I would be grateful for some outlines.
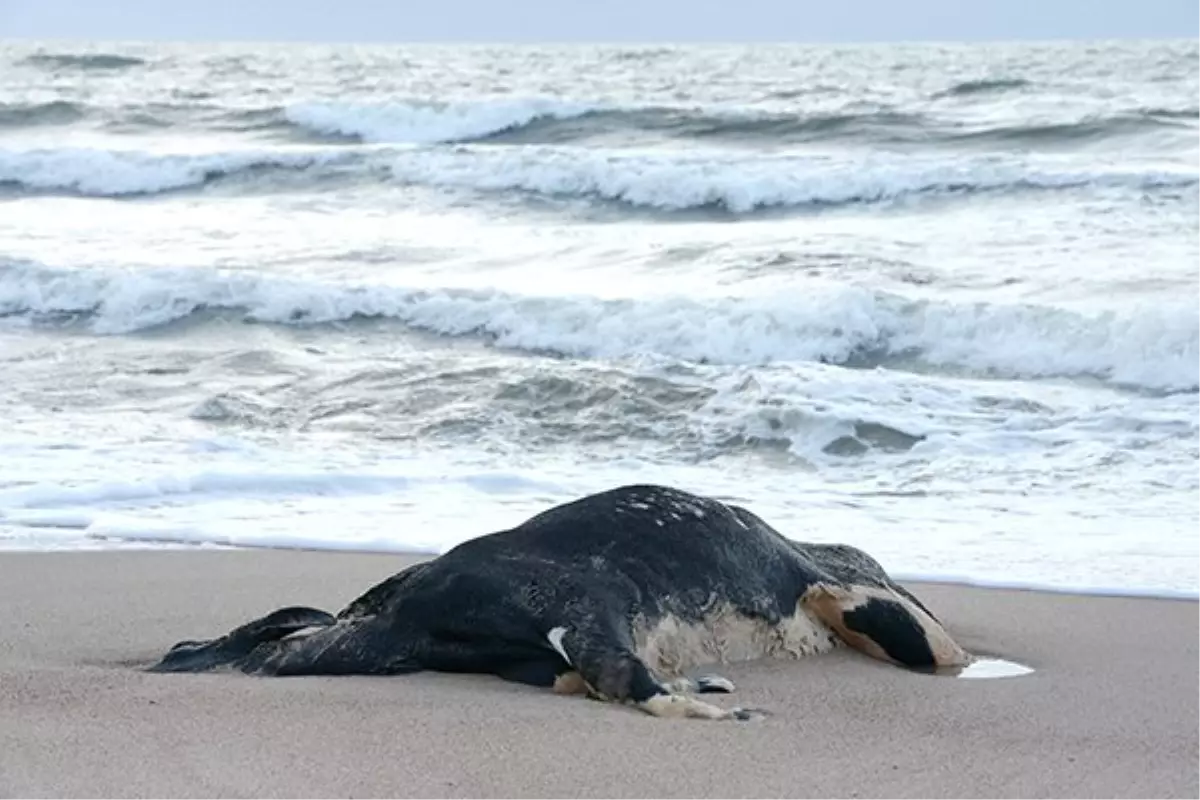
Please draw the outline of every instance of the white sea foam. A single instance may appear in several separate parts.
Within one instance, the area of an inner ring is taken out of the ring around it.
[[[1168,187],[1195,192],[1198,181],[1193,169],[1078,168],[1052,159],[936,159],[894,156],[844,157],[751,153],[724,150],[646,151],[590,149],[550,146],[434,146],[397,143],[391,146],[294,146],[185,152],[166,150],[143,151],[84,147],[0,149],[0,185],[13,184],[27,189],[114,197],[165,192],[201,186],[217,178],[241,175],[254,182],[253,171],[289,170],[315,182],[335,170],[355,180],[487,193],[525,193],[557,198],[594,200],[665,212],[712,208],[740,214],[768,208],[793,208],[905,202],[960,194],[1081,187],[1145,190]]]
[[[110,457],[98,452],[95,467],[62,471],[71,464],[60,457],[46,462],[32,483],[0,489],[0,549],[76,549],[96,546],[163,545],[264,547],[439,554],[467,539],[514,525],[554,504],[622,483],[643,480],[663,482],[744,502],[791,538],[803,541],[845,542],[867,549],[898,577],[1112,594],[1196,597],[1195,538],[1183,518],[1149,542],[1134,527],[1116,531],[1109,520],[1088,518],[1084,501],[1050,504],[1036,498],[1006,497],[1007,514],[988,513],[988,506],[964,498],[911,496],[902,503],[855,493],[844,495],[817,475],[764,473],[749,487],[740,473],[726,476],[699,468],[631,463],[580,466],[547,462],[536,471],[462,469],[422,458],[391,466],[367,461],[318,468],[302,454],[248,450],[207,456],[202,466],[180,452],[136,467],[137,476],[117,482],[103,476]],[[283,459],[296,465],[290,472],[276,466]]]
[[[1200,385],[1200,313],[1192,300],[1090,313],[1043,306],[912,300],[854,285],[725,297],[648,296],[624,299],[513,294],[495,290],[418,290],[382,285],[346,285],[293,280],[262,274],[205,270],[52,270],[26,264],[0,265],[0,314],[39,317],[83,313],[96,333],[121,334],[173,322],[202,309],[234,311],[251,320],[274,323],[324,323],[362,317],[388,318],[445,336],[484,336],[499,346],[591,358],[620,358],[650,354],[672,359],[733,365],[822,360],[840,363],[853,358],[912,357],[932,366],[983,375],[1018,377],[1092,376],[1151,389],[1186,390]]]
[[[56,483],[0,488],[0,507],[6,520],[23,524],[62,527],[80,527],[84,522],[79,516],[66,513],[45,513],[45,509],[66,508],[83,505],[105,505],[158,500],[180,495],[236,495],[262,498],[283,495],[322,497],[391,493],[450,483],[459,487],[494,494],[534,490],[560,493],[562,488],[553,483],[516,474],[487,473],[459,474],[450,479],[383,472],[360,474],[322,471],[265,473],[223,469],[211,471],[188,471],[133,481],[96,481],[76,486],[66,486]],[[42,508],[43,512],[14,514],[12,509]]]
[[[105,445],[77,448],[68,458],[56,444],[51,452],[28,442],[0,437],[0,455],[22,457],[24,481],[12,481],[11,458],[0,466],[0,549],[74,548],[96,540],[130,542],[437,553],[463,540],[519,522],[531,502],[566,499],[575,490],[554,476],[450,463],[435,456],[354,463],[294,454],[286,459],[295,467],[279,468],[281,453],[254,447],[154,447],[123,463],[126,477],[112,479],[105,464],[112,458]]]
[[[317,165],[328,166],[353,159],[353,154],[327,150],[291,148],[251,149],[210,152],[155,152],[84,147],[0,150],[0,184],[17,184],[29,189],[72,192],[89,196],[119,196],[158,193],[203,185],[214,178],[254,168],[272,168],[300,170]]]
[[[426,143],[451,142],[479,138],[527,125],[539,119],[570,119],[601,109],[599,105],[565,101],[552,98],[527,98],[523,99],[498,99],[446,103],[418,102],[362,103],[340,102],[311,102],[294,104],[285,109],[285,117],[291,123],[316,132],[356,138],[362,141],[380,143]]]
[[[397,179],[418,184],[485,191],[521,191],[551,196],[588,197],[666,211],[716,206],[739,214],[762,208],[873,203],[923,196],[1015,189],[1055,189],[1087,186],[1143,189],[1158,186],[1196,186],[1195,170],[1078,169],[1050,160],[1028,162],[985,158],[948,161],[889,156],[850,160],[806,155],[756,155],[731,158],[726,151],[648,152],[585,150],[557,147],[493,148],[474,146],[455,149],[410,151],[398,155],[390,168]]]

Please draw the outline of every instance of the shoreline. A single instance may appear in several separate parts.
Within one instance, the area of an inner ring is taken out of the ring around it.
[[[435,558],[442,553],[431,551],[334,548],[295,546],[271,546],[251,544],[183,543],[172,540],[139,539],[135,540],[120,540],[120,547],[85,549],[0,550],[0,557],[15,555],[105,554],[110,553],[124,554],[145,552],[164,553],[230,552],[273,552],[374,557],[394,557],[416,561]],[[893,579],[904,584],[931,585],[977,589],[1026,592],[1073,596],[1163,600],[1170,600],[1200,603],[1200,585],[1193,591],[1161,589],[1147,589],[1098,586],[1062,586],[1044,585],[1020,581],[1009,581],[938,575],[926,575],[888,569]],[[143,547],[139,545],[160,545]]]
[[[0,634],[0,796],[217,796],[818,797],[841,796],[920,797],[1070,796],[1196,797],[1199,791],[1196,676],[1200,658],[1198,604],[1185,600],[1099,597],[907,582],[969,651],[1033,667],[1027,676],[970,680],[919,674],[874,661],[845,648],[800,660],[747,662],[718,668],[738,689],[715,703],[765,709],[768,717],[748,723],[654,719],[633,709],[564,696],[487,676],[426,673],[392,677],[255,678],[237,674],[165,675],[142,671],[179,639],[210,637],[284,605],[300,604],[335,610],[414,559],[397,555],[216,549],[184,553],[174,550],[0,553],[0,598],[9,621]]]

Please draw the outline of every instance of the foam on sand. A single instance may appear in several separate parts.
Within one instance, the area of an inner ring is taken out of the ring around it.
[[[516,500],[519,505],[537,497],[565,498],[570,492],[551,480],[514,472],[379,468],[358,471],[323,469],[284,471],[256,467],[251,461],[219,458],[209,469],[145,468],[142,477],[130,480],[44,480],[0,488],[0,550],[5,541],[22,549],[28,542],[23,529],[37,530],[35,549],[72,549],[87,541],[103,540],[121,543],[224,546],[349,551],[438,553],[465,539],[488,532],[488,525],[462,504],[465,497],[476,497],[475,505],[497,511]],[[511,524],[519,521],[520,510],[507,512]]]

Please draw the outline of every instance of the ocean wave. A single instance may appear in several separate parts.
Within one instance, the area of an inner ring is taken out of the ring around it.
[[[97,70],[110,70],[125,69],[145,65],[147,60],[135,56],[107,53],[37,53],[26,57],[21,62],[27,65],[52,70],[62,69]]]
[[[49,125],[63,125],[78,121],[86,116],[86,108],[77,103],[67,101],[57,100],[56,101],[21,103],[0,103],[0,127],[33,127]]]
[[[303,381],[263,392],[223,391],[205,398],[192,408],[190,418],[216,426],[263,430],[319,428],[371,433],[393,442],[520,442],[525,453],[569,446],[595,448],[639,442],[672,459],[701,460],[740,452],[773,455],[786,451],[812,462],[861,456],[905,453],[924,440],[931,423],[891,408],[872,408],[809,395],[804,388],[815,383],[811,371],[781,386],[745,377],[737,370],[700,379],[647,372],[634,365],[630,369],[569,360],[528,364],[491,361],[370,369],[339,375],[331,381]]]
[[[942,196],[1047,191],[1087,187],[1128,189],[1139,191],[1195,187],[1200,180],[1192,170],[1084,170],[1055,168],[1052,162],[1015,162],[982,158],[956,161],[890,157],[838,160],[816,157],[708,151],[668,152],[584,149],[567,147],[494,148],[483,145],[462,145],[451,148],[435,146],[368,148],[294,146],[193,153],[150,152],[77,147],[24,150],[0,150],[0,185],[22,191],[53,192],[102,197],[125,197],[195,189],[220,180],[240,179],[248,191],[290,191],[323,185],[335,176],[350,182],[385,183],[498,195],[511,200],[531,195],[568,201],[584,200],[658,212],[701,210],[742,215],[765,209],[801,209],[911,201]],[[293,177],[280,183],[280,172]]]
[[[142,151],[74,147],[64,148],[21,150],[0,150],[0,185],[31,191],[63,192],[87,196],[114,197],[154,194],[202,186],[214,180],[240,174],[303,170],[315,167],[334,167],[354,160],[354,154],[346,152],[279,148],[202,153],[150,153]]]
[[[1131,108],[1075,118],[1065,117],[1032,122],[1000,115],[983,124],[968,125],[954,116],[887,105],[806,111],[735,105],[625,105],[596,101],[538,97],[433,102],[416,100],[381,102],[319,101],[279,105],[225,105],[194,98],[105,106],[66,100],[0,104],[0,127],[14,128],[93,121],[106,130],[128,133],[143,130],[213,131],[273,135],[293,142],[412,145],[446,143],[484,143],[496,145],[588,145],[683,142],[761,150],[825,143],[841,145],[882,145],[926,149],[1021,145],[1043,149],[1082,141],[1127,138],[1163,130],[1194,131],[1195,108]]]
[[[1079,140],[1127,137],[1168,127],[1181,127],[1189,117],[1187,110],[1131,109],[1105,115],[1041,122],[997,121],[965,131],[960,121],[897,108],[827,110],[819,113],[749,107],[620,106],[597,102],[576,102],[547,98],[520,100],[487,100],[452,103],[402,102],[373,104],[355,103],[302,103],[277,110],[278,124],[294,126],[302,132],[372,144],[488,143],[495,144],[578,144],[608,139],[635,140],[646,137],[689,142],[779,146],[824,143],[918,144],[928,146],[963,144],[1071,144]],[[959,84],[974,87],[959,92],[1001,91],[1025,84],[997,80]],[[270,120],[269,110],[261,110],[259,120]]]
[[[219,124],[231,131],[246,123],[246,130],[294,130],[304,135],[366,143],[427,144],[439,143],[544,144],[582,144],[611,141],[666,141],[778,148],[814,144],[873,144],[929,148],[987,144],[1041,146],[1132,137],[1165,129],[1191,129],[1196,109],[1134,108],[1041,122],[1025,122],[1002,118],[968,129],[954,116],[937,116],[923,111],[884,107],[871,110],[783,111],[752,107],[629,106],[547,99],[466,102],[453,104],[405,103],[380,104],[314,103],[237,112]]]
[[[800,114],[793,113],[713,114],[688,112],[666,114],[669,125],[692,138],[750,138],[776,140],[785,143],[792,143],[861,138],[880,140],[913,138],[932,123],[924,115],[893,110],[880,110],[869,112],[854,112],[850,111]]]
[[[1149,110],[1103,116],[1095,115],[1078,120],[1040,123],[998,124],[949,135],[945,138],[963,142],[991,142],[1011,144],[1061,144],[1068,145],[1084,140],[1102,140],[1124,135],[1133,135],[1156,129],[1169,128],[1194,130],[1194,126],[1182,122],[1185,116],[1165,113],[1161,110]]]
[[[429,143],[462,141],[483,138],[528,125],[538,120],[576,118],[595,110],[596,105],[535,98],[520,100],[498,100],[440,104],[416,102],[377,104],[316,102],[295,104],[282,109],[282,117],[292,124],[319,134],[343,137],[367,143]]]
[[[1021,78],[992,78],[988,79],[974,79],[958,82],[943,90],[936,92],[931,96],[935,98],[973,96],[971,95],[990,94],[1026,88],[1032,85],[1031,81]]]
[[[661,211],[705,209],[741,214],[763,209],[841,206],[915,199],[922,197],[1022,191],[1057,190],[1093,186],[1147,190],[1158,188],[1197,186],[1195,171],[1151,171],[1059,169],[985,159],[949,162],[901,158],[877,158],[849,161],[800,156],[751,156],[735,158],[704,152],[666,153],[540,148],[500,149],[464,146],[451,150],[410,151],[396,158],[389,169],[398,180],[412,184],[486,192],[519,192],[550,197],[590,199]]]
[[[660,138],[730,144],[781,146],[825,142],[904,142],[929,140],[935,124],[921,114],[896,111],[795,113],[750,109],[737,110],[648,107],[636,109],[594,110],[573,119],[537,119],[524,126],[499,132],[485,138],[490,142],[529,144],[577,142],[606,137],[652,134]]]
[[[916,140],[932,122],[920,114],[891,110],[797,113],[751,108],[713,108],[657,106],[622,106],[602,103],[535,98],[518,100],[484,100],[455,103],[402,102],[383,104],[339,103],[303,103],[282,108],[282,118],[306,131],[368,143],[508,142],[527,144],[558,144],[617,134],[648,133],[678,139],[774,141],[779,144],[857,138]]]
[[[291,280],[267,275],[201,270],[71,271],[18,263],[0,266],[0,315],[20,315],[39,322],[81,317],[96,334],[122,334],[168,324],[205,312],[226,311],[256,323],[313,324],[381,317],[447,337],[476,337],[503,348],[584,358],[617,359],[649,355],[697,363],[749,365],[783,362],[821,362],[852,365],[914,359],[931,367],[984,376],[1026,378],[1087,376],[1149,390],[1195,391],[1200,381],[1200,316],[1194,302],[1090,314],[1042,306],[920,301],[858,287],[780,292],[767,296],[699,298],[672,296],[606,300],[588,296],[532,296],[489,290],[413,290],[391,286],[326,284]]]
[[[293,134],[319,141],[332,139],[361,143],[396,143],[413,144],[486,140],[512,130],[536,129],[539,122],[571,119],[592,113],[595,105],[535,99],[447,104],[419,103],[356,104],[335,102],[250,106],[206,102],[207,94],[180,101],[156,101],[105,106],[65,100],[18,103],[0,103],[0,126],[14,128],[78,122],[84,119],[101,124],[105,129],[127,132],[143,128]]]
[[[303,103],[277,110],[280,120],[305,132],[369,143],[458,143],[567,144],[607,138],[652,135],[660,139],[783,146],[824,142],[935,145],[985,142],[1039,144],[1128,136],[1164,127],[1181,127],[1188,110],[1137,109],[1038,123],[998,121],[966,131],[958,120],[890,107],[803,112],[744,107],[623,106],[599,103],[535,98],[519,100],[485,100],[444,104],[401,102],[382,104],[340,103]],[[994,81],[959,84],[991,88],[1017,86],[1015,82]],[[267,112],[260,112],[260,119],[268,119]]]
[[[1200,107],[1193,106],[1186,108],[1177,108],[1151,107],[1139,109],[1139,114],[1152,118],[1175,119],[1190,119],[1194,120],[1200,118]]]
[[[61,99],[41,102],[0,102],[0,127],[13,129],[41,127],[51,125],[69,125],[83,121],[95,124],[106,131],[137,132],[147,128],[159,130],[172,128],[246,132],[275,129],[285,125],[280,107],[250,108],[224,106],[219,104],[195,102],[163,102],[133,103],[108,106]]]
[[[282,117],[282,110],[277,107],[234,107],[200,102],[188,103],[155,102],[125,106],[115,109],[92,109],[90,115],[103,131],[124,134],[140,134],[148,131],[174,133],[180,131],[197,131],[242,134],[253,134],[255,139],[291,128]]]
[[[13,488],[0,488],[0,519],[6,519],[11,509],[47,509],[157,501],[173,495],[203,494],[289,496],[337,496],[368,493],[379,494],[451,482],[480,492],[500,494],[531,490],[552,491],[560,489],[556,484],[515,473],[469,473],[447,478],[397,474],[347,474],[343,472],[280,472],[273,474],[252,474],[224,471],[202,472],[138,480],[118,480],[74,486],[63,486],[55,483],[26,485]]]

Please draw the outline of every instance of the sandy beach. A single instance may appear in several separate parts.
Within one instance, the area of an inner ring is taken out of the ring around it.
[[[564,697],[487,677],[428,674],[390,678],[251,678],[239,675],[150,675],[139,670],[179,639],[209,637],[287,603],[335,609],[412,559],[399,556],[270,551],[18,553],[0,556],[0,602],[6,613],[0,641],[0,792],[3,796],[220,797],[322,796],[793,797],[1198,797],[1198,606],[1196,602],[1078,596],[912,583],[967,648],[1029,664],[1035,673],[1010,679],[969,680],[914,674],[844,651],[800,661],[742,664],[721,669],[739,689],[715,702],[767,709],[771,716],[749,723],[659,720],[627,708]]]

